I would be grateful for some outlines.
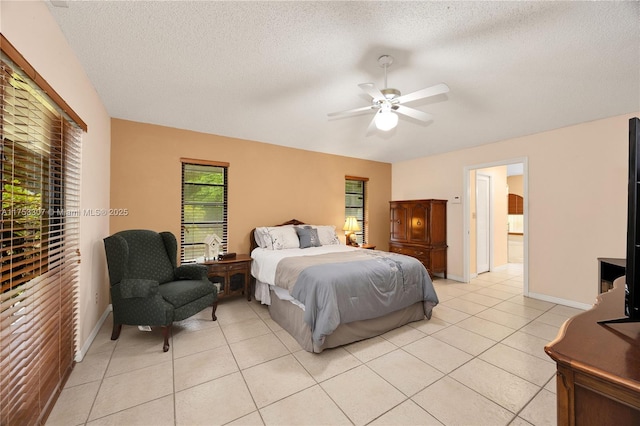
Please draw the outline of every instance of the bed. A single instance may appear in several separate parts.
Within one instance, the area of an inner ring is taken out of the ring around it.
[[[410,256],[352,247],[340,243],[333,226],[307,224],[294,219],[276,226],[256,228],[250,232],[252,261],[251,273],[255,280],[255,298],[268,306],[272,319],[288,332],[306,351],[319,353],[328,348],[332,348],[379,335],[408,323],[431,317],[431,313],[438,300],[432,281],[422,263]]]

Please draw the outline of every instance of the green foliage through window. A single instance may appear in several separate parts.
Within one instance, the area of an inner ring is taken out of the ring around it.
[[[223,249],[226,250],[227,238],[227,167],[219,166],[183,163],[182,184],[182,218],[181,235],[182,247],[181,260],[185,263],[202,260],[205,248],[204,241],[209,234],[217,234],[223,241]]]

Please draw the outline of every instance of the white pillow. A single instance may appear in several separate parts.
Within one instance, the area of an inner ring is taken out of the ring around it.
[[[268,234],[268,231],[266,227],[259,227],[255,229],[254,233],[254,237],[256,242],[260,248],[267,248],[270,243],[271,245],[271,250],[272,248],[271,238]]]
[[[339,245],[340,241],[336,233],[334,225],[322,225],[320,226],[312,225],[312,227],[317,229],[319,238],[321,245]]]
[[[290,226],[283,226],[281,227],[274,227],[268,228],[268,234],[270,235],[271,241],[272,249],[276,250],[296,248],[299,248],[299,239],[294,227]]]

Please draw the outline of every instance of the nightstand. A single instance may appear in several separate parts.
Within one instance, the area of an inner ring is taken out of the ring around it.
[[[360,248],[366,249],[375,250],[376,246],[377,245],[369,244],[364,244],[360,245]]]
[[[244,294],[247,296],[247,300],[251,302],[251,256],[244,254],[238,254],[235,258],[218,261],[208,261],[200,264],[205,265],[208,269],[208,277],[210,281],[219,286],[218,299],[224,298],[230,296]]]

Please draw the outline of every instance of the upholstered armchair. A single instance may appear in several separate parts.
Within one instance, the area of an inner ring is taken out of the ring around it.
[[[164,339],[163,351],[168,351],[171,326],[173,322],[185,319],[212,305],[212,319],[216,321],[217,287],[207,279],[207,268],[202,265],[188,264],[177,267],[177,242],[175,236],[169,232],[158,233],[150,230],[125,230],[104,239],[104,243],[108,267],[113,311],[113,329],[111,339],[118,340],[123,324],[130,325],[162,326]]]

